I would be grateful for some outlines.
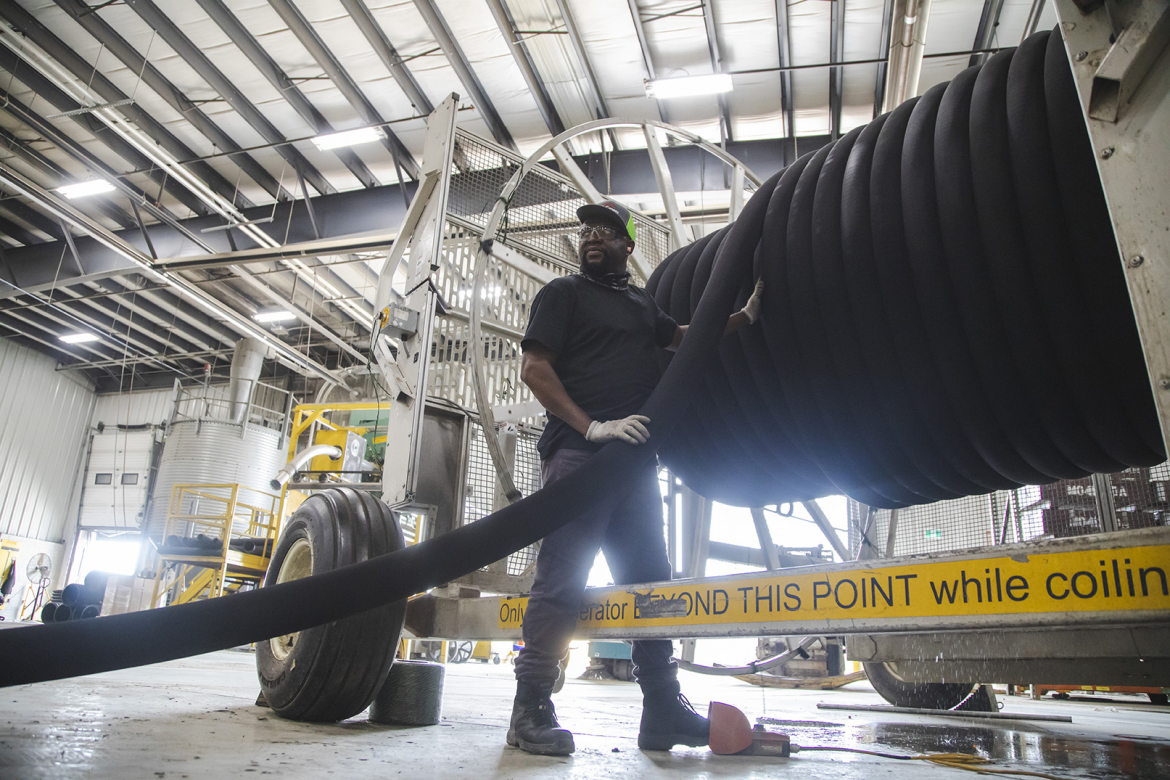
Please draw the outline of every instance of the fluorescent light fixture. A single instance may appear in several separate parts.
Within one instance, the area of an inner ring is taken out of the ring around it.
[[[320,150],[324,151],[344,147],[348,147],[380,140],[385,136],[381,128],[360,128],[354,130],[344,131],[315,137],[311,140]]]
[[[98,340],[100,337],[95,334],[87,332],[80,332],[78,333],[66,334],[59,337],[61,341],[70,344],[77,344],[90,342]]]
[[[114,191],[115,187],[106,181],[101,179],[94,179],[83,182],[61,186],[56,191],[70,199],[74,199]]]
[[[296,314],[284,309],[274,309],[259,312],[252,318],[258,322],[265,323],[285,322],[297,319]]]
[[[648,96],[660,99],[666,99],[680,97],[690,97],[729,92],[733,89],[732,77],[728,74],[713,74],[709,75],[693,76],[653,80],[646,82],[646,92]]]

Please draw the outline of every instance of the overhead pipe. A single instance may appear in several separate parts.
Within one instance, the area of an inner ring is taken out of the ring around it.
[[[317,456],[327,456],[332,459],[337,460],[342,458],[344,453],[341,448],[333,445],[319,444],[305,448],[287,463],[280,470],[270,483],[271,488],[278,491],[283,488],[301,467]]]
[[[259,382],[264,360],[268,352],[267,345],[255,339],[245,338],[239,340],[236,344],[230,368],[228,393],[230,404],[230,419],[236,423],[246,423],[246,413],[251,399]]]
[[[890,36],[889,67],[882,113],[887,113],[917,94],[928,24],[931,0],[896,0],[893,17],[893,29]]]

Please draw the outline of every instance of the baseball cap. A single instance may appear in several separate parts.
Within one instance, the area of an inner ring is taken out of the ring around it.
[[[582,223],[589,219],[593,219],[607,223],[624,232],[631,240],[635,240],[635,223],[631,214],[627,208],[615,201],[607,200],[597,204],[588,204],[578,208],[576,214]]]

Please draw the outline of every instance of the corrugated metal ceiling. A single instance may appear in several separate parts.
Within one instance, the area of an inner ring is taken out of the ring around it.
[[[85,180],[99,161],[178,220],[206,208],[185,188],[126,151],[92,115],[59,116],[71,103],[62,97],[61,80],[108,101],[119,96],[134,102],[120,111],[152,119],[157,125],[136,124],[182,161],[206,157],[204,168],[188,165],[206,184],[240,205],[273,205],[277,192],[301,194],[295,167],[302,160],[309,194],[394,184],[422,155],[426,121],[411,95],[434,105],[453,91],[463,96],[460,126],[528,154],[556,130],[594,119],[602,106],[611,116],[666,120],[720,142],[720,101],[713,96],[659,102],[645,96],[648,64],[659,77],[706,74],[718,69],[733,75],[735,90],[726,97],[730,137],[738,142],[789,137],[781,81],[781,20],[787,25],[794,136],[824,136],[834,129],[828,62],[842,63],[839,133],[871,120],[881,85],[884,36],[895,0],[245,0],[127,0],[115,3],[75,0],[10,0],[0,5],[0,20],[51,54],[52,66],[36,68],[0,47],[2,164],[50,189],[68,179]],[[999,8],[999,25],[987,42],[991,48],[1017,44],[1034,8],[1034,0],[932,0],[919,93],[966,68],[983,14]],[[353,305],[323,306],[325,299],[365,293],[372,284],[370,271],[352,265],[300,274],[285,270],[266,281],[282,295],[292,295],[296,284],[311,288],[321,325],[355,343],[362,337]],[[8,194],[0,203],[0,244],[11,248],[60,238],[57,217]],[[40,339],[36,348],[52,349],[54,322],[43,300],[8,298],[0,308],[0,322]],[[306,140],[314,134],[381,123],[399,140],[325,153]],[[130,202],[120,193],[75,203],[109,230],[134,225]],[[243,312],[261,303],[247,287],[222,279],[206,288],[223,303]],[[190,322],[173,322],[181,346],[190,351],[224,348]],[[644,147],[640,133],[615,134],[621,148]],[[575,143],[578,153],[600,150],[601,135]],[[844,12],[839,45],[834,53],[833,18]],[[76,152],[45,138],[45,130],[77,145]],[[1037,26],[1054,25],[1054,12],[1045,5]],[[527,57],[537,81],[527,83],[522,66]],[[36,305],[41,313],[16,315],[9,310]],[[84,290],[86,295],[116,292],[108,285]],[[570,26],[579,34],[585,59],[576,51]],[[318,337],[321,361],[334,348]],[[248,149],[247,157],[222,154],[231,149]],[[141,349],[150,352],[149,334],[142,334]],[[133,340],[135,323],[122,323]],[[205,251],[192,244],[180,253]]]

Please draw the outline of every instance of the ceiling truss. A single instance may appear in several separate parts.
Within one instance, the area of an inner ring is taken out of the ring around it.
[[[741,39],[742,19],[716,0],[627,0],[630,17],[598,25],[585,0],[468,0],[467,9],[495,22],[501,37],[494,43],[467,37],[468,21],[453,16],[454,0],[424,0],[388,5],[359,0],[272,0],[260,7],[223,0],[199,0],[182,11],[156,0],[123,0],[119,3],[16,0],[0,5],[0,308],[0,334],[20,340],[99,380],[102,387],[201,375],[203,362],[222,361],[240,335],[259,331],[279,344],[282,368],[319,380],[365,359],[377,274],[368,262],[386,251],[390,237],[354,242],[345,236],[394,229],[420,171],[423,120],[442,94],[460,92],[465,110],[500,144],[515,150],[532,148],[565,130],[566,117],[635,116],[684,124],[708,122],[725,147],[754,132],[731,95],[718,95],[706,109],[642,97],[642,81],[685,71],[727,73],[737,80],[773,70],[780,159],[791,160],[799,131],[802,151],[856,125],[854,67],[872,67],[874,116],[887,98],[891,41],[899,0],[847,13],[844,0],[825,2],[820,55],[810,54],[808,8],[792,11],[789,0],[742,0],[773,16],[771,65]],[[958,68],[980,63],[998,43],[1044,24],[1039,1],[985,0],[976,24],[961,37],[972,53],[930,51]],[[308,139],[356,126],[379,128],[378,144],[317,151]],[[801,129],[809,106],[803,70],[823,74],[824,129]],[[67,203],[49,190],[89,179],[106,180],[114,191]],[[275,332],[259,330],[251,316],[269,306],[284,306],[298,318]],[[605,139],[580,137],[589,152],[612,154],[639,143],[609,130]],[[504,46],[527,91],[520,96],[497,75]],[[101,341],[66,345],[58,336],[79,328],[102,333]],[[634,52],[634,80],[610,62],[614,50]],[[550,30],[519,30],[516,19],[549,18]],[[539,47],[531,40],[539,33],[558,33],[565,46]],[[860,51],[856,37],[878,25],[881,31]],[[362,45],[379,74],[355,63]],[[152,49],[142,34],[146,27],[166,45]],[[207,52],[209,30],[217,32],[215,63]],[[371,194],[359,205],[348,192],[356,186]],[[401,95],[390,109],[385,86]],[[303,80],[306,65],[321,74]]]

